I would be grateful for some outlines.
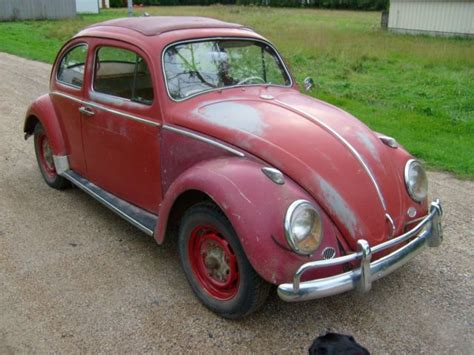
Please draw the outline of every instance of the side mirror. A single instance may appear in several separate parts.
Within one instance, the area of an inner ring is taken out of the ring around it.
[[[307,91],[311,90],[314,86],[314,82],[312,78],[311,77],[307,77],[303,80],[303,84],[305,91]]]

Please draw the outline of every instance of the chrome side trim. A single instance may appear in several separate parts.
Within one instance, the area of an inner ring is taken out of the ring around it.
[[[68,156],[59,156],[53,155],[54,166],[57,173],[57,174],[61,175],[68,170],[69,170],[69,167]]]
[[[58,96],[69,99],[70,100],[80,104],[86,104],[86,101],[85,101],[74,96],[70,95],[57,91],[52,91],[54,92],[50,92],[50,95]]]
[[[289,110],[297,113],[308,119],[309,119],[315,122],[335,137],[344,145],[348,148],[354,157],[358,160],[360,164],[364,169],[372,182],[375,188],[380,201],[383,207],[385,212],[387,212],[386,202],[385,201],[380,188],[373,174],[359,152],[343,137],[336,131],[316,117],[305,112],[292,106],[290,106],[283,102],[278,100],[273,100],[281,106]]]
[[[165,124],[162,128],[182,135],[183,135],[209,144],[225,150],[230,153],[240,157],[245,157],[245,154],[235,149],[217,141],[211,139],[199,134],[183,129],[178,127]]]
[[[429,214],[416,226],[411,230],[396,238],[371,248],[366,240],[358,240],[358,252],[333,259],[309,262],[301,266],[296,272],[293,279],[293,283],[286,283],[278,286],[278,294],[281,299],[291,302],[315,299],[333,295],[356,289],[363,292],[369,291],[372,283],[398,269],[412,259],[427,247],[437,247],[441,244],[443,237],[441,224],[442,212],[441,202],[437,200],[431,203]],[[347,272],[332,276],[315,280],[300,282],[302,275],[308,270],[344,264],[360,260],[360,267]],[[371,263],[371,258],[373,254],[402,243],[411,239],[407,244]]]
[[[95,192],[86,185],[76,178],[71,170],[62,173],[61,175],[82,190],[88,194],[108,208],[121,217],[145,233],[150,236],[153,236],[154,231],[145,226],[108,201]]]
[[[219,36],[217,37],[205,37],[188,40],[183,40],[171,43],[166,46],[163,50],[161,56],[161,62],[163,78],[168,96],[172,101],[176,102],[180,102],[205,93],[239,87],[257,86],[293,87],[293,79],[287,67],[280,54],[276,49],[270,42],[258,38],[235,36],[237,37],[227,36]],[[202,42],[209,40],[227,40],[244,40],[254,42],[259,42],[269,46],[276,54],[286,74],[290,81],[289,85],[262,84],[246,85],[236,85],[217,88],[213,88],[208,90],[198,92],[198,93],[188,96],[182,99],[174,99],[170,94],[166,77],[166,73],[164,65],[164,56],[166,52],[170,47],[181,44],[185,43],[189,43]]]
[[[161,126],[161,124],[157,122],[149,120],[133,115],[120,111],[98,104],[94,102],[88,101],[83,100],[71,95],[56,91],[49,93],[52,95],[63,97],[86,106],[92,107],[97,109],[111,113],[121,117],[152,126]]]
[[[157,126],[155,127],[161,126],[161,124],[157,122],[141,118],[124,112],[109,108],[93,102],[87,101],[89,102],[85,102],[85,105],[105,111],[125,118],[139,122],[152,126]]]

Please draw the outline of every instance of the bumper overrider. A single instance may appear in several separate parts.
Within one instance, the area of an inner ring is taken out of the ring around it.
[[[429,212],[414,228],[395,238],[370,248],[368,241],[361,239],[357,241],[358,252],[333,259],[309,262],[301,266],[294,275],[293,283],[286,283],[278,286],[278,295],[282,300],[292,302],[310,300],[329,296],[349,291],[355,289],[364,292],[370,291],[372,282],[389,274],[402,266],[428,247],[437,247],[441,244],[443,236],[441,222],[443,212],[440,200],[436,200],[431,203]],[[360,260],[360,266],[348,272],[325,278],[310,281],[300,282],[302,275],[309,270],[355,262]],[[409,242],[391,253],[371,263],[372,255],[405,242],[409,240]]]

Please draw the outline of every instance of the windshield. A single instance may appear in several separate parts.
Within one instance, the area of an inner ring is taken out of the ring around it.
[[[290,79],[278,55],[268,44],[259,41],[235,39],[221,39],[177,44],[167,49],[164,55],[164,67],[168,90],[171,97],[177,100],[183,99],[209,90],[240,85],[274,85],[287,86],[291,84]]]

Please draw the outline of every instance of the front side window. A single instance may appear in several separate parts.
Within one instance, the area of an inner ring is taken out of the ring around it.
[[[87,44],[82,44],[73,48],[66,53],[61,60],[60,64],[58,69],[57,78],[60,82],[76,87],[81,88],[83,84],[84,74],[84,69],[87,56]]]
[[[164,69],[169,93],[171,97],[177,100],[183,99],[202,92],[220,88],[242,85],[272,85],[289,86],[291,82],[283,64],[274,50],[266,43],[251,40],[231,39],[209,40],[179,44],[169,47],[164,54]]]
[[[146,63],[142,57],[132,51],[113,47],[101,47],[97,52],[95,66],[94,87],[94,91],[131,100],[132,101],[150,105],[153,101],[154,96],[151,76]]]

